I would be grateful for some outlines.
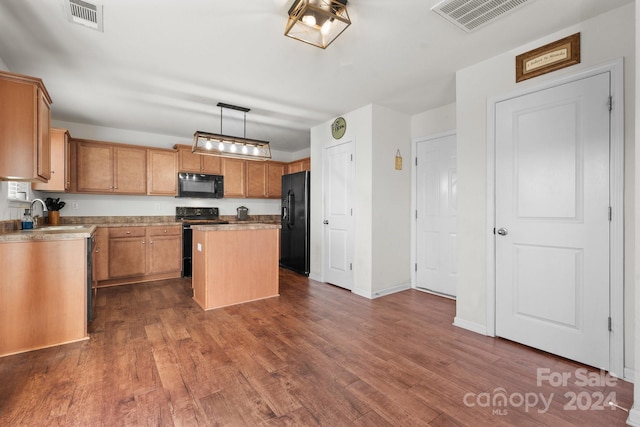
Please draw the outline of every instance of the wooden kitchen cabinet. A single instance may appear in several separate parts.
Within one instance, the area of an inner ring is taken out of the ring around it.
[[[76,149],[76,191],[80,193],[107,193],[130,194],[146,194],[146,185],[147,177],[146,162],[147,158],[146,149],[134,146],[128,146],[124,144],[113,144],[83,140],[79,140]]]
[[[246,186],[245,182],[246,172],[246,161],[241,159],[229,158],[221,158],[222,166],[222,174],[224,177],[224,197],[235,198],[242,198],[246,197]]]
[[[181,242],[182,238],[180,226],[152,226],[147,228],[148,252],[148,274],[170,273],[172,272],[180,274],[182,267],[182,260],[181,256],[182,248]]]
[[[217,156],[194,154],[190,146],[175,145],[178,152],[178,160],[179,164],[178,168],[180,172],[189,172],[211,174],[219,175],[222,174],[222,165],[221,158]]]
[[[70,163],[69,132],[66,129],[50,128],[51,153],[50,178],[48,182],[43,182],[37,181],[32,184],[33,190],[63,192],[69,190],[70,180],[70,171],[69,173]]]
[[[177,196],[177,181],[178,159],[178,155],[174,150],[148,149],[147,152],[147,195],[158,195]]]
[[[286,165],[285,163],[268,161],[264,162],[260,161],[246,161],[246,197],[251,198],[281,198],[281,178],[284,173]]]
[[[94,281],[98,282],[109,278],[109,228],[98,227],[94,235],[93,254],[93,277]]]
[[[120,227],[109,229],[109,258],[108,262],[110,279],[136,276],[143,276],[146,272],[146,238],[145,227]]]
[[[287,168],[287,174],[289,174],[304,171],[310,171],[310,158],[305,158],[292,162],[288,163]]]
[[[97,233],[95,246],[101,249],[98,253],[94,250],[94,261],[97,271],[97,286],[101,287],[180,277],[182,269],[182,227],[178,225],[154,226],[141,226],[134,226],[99,228],[97,232],[101,232],[106,238],[106,242],[101,242]]]
[[[0,72],[0,178],[12,180],[46,181],[50,179],[51,164],[50,153],[50,105],[52,101],[42,81],[37,78],[1,71]]]

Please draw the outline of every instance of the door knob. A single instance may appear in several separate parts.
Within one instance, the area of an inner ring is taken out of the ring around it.
[[[329,221],[328,220],[324,220],[323,223],[323,224],[328,225],[329,223]]]
[[[502,236],[506,236],[508,233],[508,229],[506,228],[501,228],[497,230],[497,234]]]

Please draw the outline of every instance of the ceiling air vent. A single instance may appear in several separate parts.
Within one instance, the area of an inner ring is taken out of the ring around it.
[[[471,32],[479,28],[492,22],[502,16],[517,9],[535,0],[443,0],[430,9],[444,18],[466,32]]]
[[[102,4],[92,3],[81,0],[64,0],[65,8],[68,18],[71,22],[79,24],[103,32],[103,18],[102,14],[103,8]]]

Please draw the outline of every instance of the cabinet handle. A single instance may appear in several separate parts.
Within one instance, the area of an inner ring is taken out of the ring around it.
[[[126,231],[126,234],[130,234],[131,232],[130,231]]]
[[[142,244],[145,244],[145,241],[142,241]]]
[[[51,174],[54,174],[56,172],[52,170],[51,169]]]
[[[167,233],[167,230],[165,228],[164,233]]]
[[[150,244],[153,244],[153,241],[150,241]]]

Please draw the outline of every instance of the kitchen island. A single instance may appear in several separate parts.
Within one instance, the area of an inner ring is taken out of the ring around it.
[[[206,310],[272,297],[279,295],[279,252],[280,224],[254,224],[193,225],[193,276],[192,281],[195,301]]]
[[[88,339],[87,328],[90,297],[90,264],[87,257],[90,252],[90,240],[95,230],[95,226],[76,226],[72,227],[46,227],[30,230],[17,231],[0,235],[0,271],[2,275],[0,282],[0,356],[8,355]]]

